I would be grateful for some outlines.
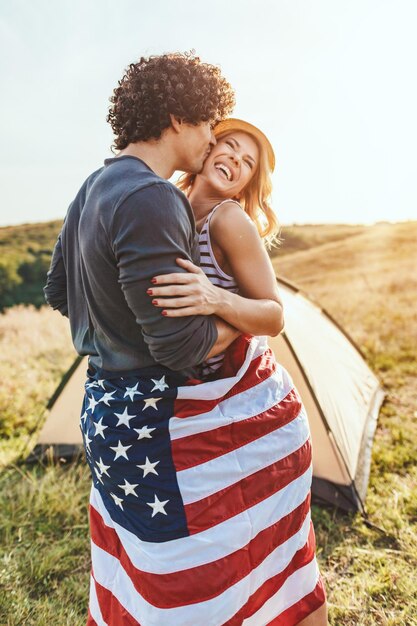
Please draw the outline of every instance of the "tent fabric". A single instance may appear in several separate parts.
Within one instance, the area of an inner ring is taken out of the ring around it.
[[[309,419],[313,446],[313,494],[318,500],[336,505],[345,510],[363,509],[369,477],[372,444],[379,411],[384,395],[378,380],[367,365],[359,349],[347,334],[328,313],[298,288],[282,278],[277,278],[285,314],[285,330],[277,337],[269,338],[269,344],[278,360],[289,372],[306,408]],[[54,456],[68,457],[79,453],[82,443],[79,420],[87,368],[87,359],[78,357],[51,400],[49,416],[40,434],[39,442],[30,458],[37,458],[47,450]]]

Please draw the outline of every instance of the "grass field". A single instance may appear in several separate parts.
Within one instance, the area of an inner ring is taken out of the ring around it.
[[[368,362],[381,379],[387,393],[375,438],[367,506],[371,527],[359,515],[346,515],[331,509],[313,508],[319,559],[327,587],[330,610],[330,623],[335,626],[417,626],[417,472],[415,451],[417,438],[417,312],[415,304],[417,300],[417,222],[391,225],[381,224],[368,227],[328,227],[297,227],[273,260],[277,273],[298,284],[311,294],[342,324],[364,351]],[[85,623],[89,568],[89,544],[87,522],[89,477],[83,461],[69,465],[26,466],[15,462],[28,441],[28,433],[36,433],[38,417],[44,415],[47,398],[74,357],[66,324],[57,313],[44,309],[38,311],[17,307],[0,318],[0,341],[2,352],[0,399],[0,425],[3,438],[0,450],[5,467],[0,476],[0,537],[1,553],[0,578],[0,624],[6,626],[41,626],[45,625],[80,626]]]

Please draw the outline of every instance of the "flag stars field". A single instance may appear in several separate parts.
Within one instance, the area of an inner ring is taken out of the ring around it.
[[[110,495],[114,501],[116,505],[120,507],[123,511],[124,510],[123,507],[122,502],[123,504],[123,499],[119,497],[112,493],[110,493]]]
[[[108,428],[108,426],[103,424],[103,417],[101,417],[99,421],[95,423],[94,422],[95,430],[95,436],[101,435],[103,439],[105,439],[104,430]]]
[[[137,484],[130,484],[125,478],[124,480],[125,485],[117,485],[120,489],[124,490],[125,494],[125,496],[130,495],[130,494],[136,496],[134,497],[139,497],[135,490],[139,485]]]
[[[90,410],[90,408],[93,413],[95,409],[95,408],[99,403],[93,396],[88,398],[89,400],[89,405],[87,409],[88,410]]]
[[[159,380],[151,379],[154,384],[154,386],[151,390],[151,392],[156,391],[154,390],[164,391],[164,390],[169,388],[169,386],[165,381],[165,375],[160,378]]]
[[[117,422],[116,426],[124,425],[128,427],[129,429],[130,425],[130,423],[129,425],[130,420],[137,416],[135,415],[130,415],[129,416],[127,407],[125,407],[125,409],[123,413],[115,413],[115,415],[118,419],[118,424]]]
[[[150,473],[152,473],[158,475],[158,473],[155,469],[155,466],[161,461],[150,462],[149,458],[147,456],[146,459],[145,464],[141,465],[137,465],[137,467],[143,470],[143,477],[145,477]]]
[[[114,447],[110,445],[110,449],[111,449],[115,451],[115,455],[114,460],[116,460],[121,457],[123,457],[129,460],[127,454],[127,450],[133,446],[131,445],[123,446],[123,445],[119,439],[118,445]]]
[[[94,467],[94,471],[96,475],[98,481],[100,481],[103,486],[104,484],[101,473],[100,472],[96,467]]]
[[[145,405],[142,410],[143,412],[146,408],[150,407],[155,408],[153,409],[158,410],[156,403],[162,399],[163,398],[148,398],[144,400]]]
[[[109,400],[113,400],[114,399],[113,396],[116,392],[117,391],[114,391],[110,393],[108,392],[104,393],[102,397],[99,400],[99,402],[102,402],[108,406],[109,406]]]
[[[167,515],[167,513],[164,508],[169,501],[170,500],[160,501],[158,498],[156,494],[154,494],[154,502],[152,503],[145,503],[153,509],[151,518],[152,517],[153,518],[156,514],[161,513],[165,515]]]
[[[138,440],[146,438],[151,439],[152,439],[152,437],[151,432],[157,429],[155,428],[149,428],[148,425],[144,425],[144,426],[138,429],[134,429],[138,434]]]
[[[100,474],[106,474],[109,478],[110,476],[107,470],[110,468],[110,465],[105,465],[101,457],[100,457],[96,464],[99,469]]]
[[[88,449],[91,453],[90,444],[92,441],[92,439],[90,439],[88,433],[85,433],[84,438],[85,445],[87,449]]]
[[[126,390],[123,397],[129,396],[131,401],[132,401],[133,403],[135,394],[139,395],[143,395],[143,393],[139,391],[138,392],[138,387],[139,383],[136,383],[136,385],[132,387],[126,387]]]

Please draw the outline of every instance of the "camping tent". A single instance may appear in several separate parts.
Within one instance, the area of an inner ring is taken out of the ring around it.
[[[308,413],[313,444],[313,494],[316,498],[336,505],[345,510],[362,510],[368,484],[372,443],[378,414],[384,395],[378,380],[368,367],[360,351],[347,334],[329,314],[299,289],[280,277],[278,281],[285,312],[285,330],[278,337],[270,338],[269,343],[279,361],[289,372],[301,396]],[[40,434],[39,444],[33,453],[35,457],[51,448],[55,456],[71,456],[80,449],[81,441],[79,418],[87,361],[79,357],[67,373],[49,404],[50,414]]]

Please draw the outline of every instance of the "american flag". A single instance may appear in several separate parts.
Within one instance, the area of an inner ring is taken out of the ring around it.
[[[157,367],[119,378],[88,378],[81,423],[87,459],[93,478],[90,503],[90,518],[92,562],[88,626],[293,626],[325,602],[325,594],[315,556],[314,532],[310,517],[311,447],[307,415],[289,374],[275,360],[263,337],[241,337],[228,349],[218,381],[185,384],[173,371]]]

